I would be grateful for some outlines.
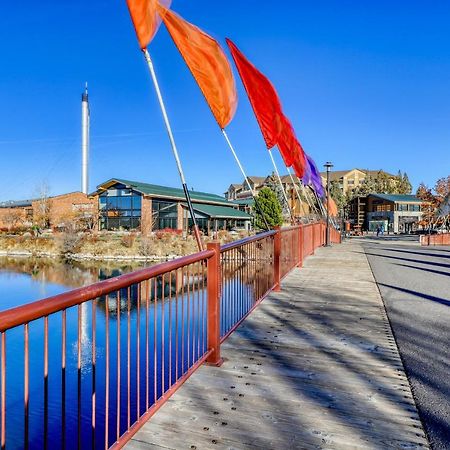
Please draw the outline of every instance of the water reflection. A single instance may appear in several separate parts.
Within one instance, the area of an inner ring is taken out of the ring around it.
[[[94,283],[98,281],[113,277],[155,264],[155,262],[127,262],[105,261],[71,261],[48,258],[34,258],[0,257],[0,303],[0,311],[28,303],[69,290]]]
[[[41,319],[30,324],[30,409],[29,426],[30,448],[43,448],[45,443],[42,429],[48,429],[48,442],[55,448],[76,448],[78,432],[82,448],[104,448],[106,427],[108,428],[108,444],[114,443],[118,428],[121,434],[178,379],[207,351],[207,269],[205,263],[195,263],[186,268],[180,269],[71,308],[66,311],[66,336],[62,334],[63,317],[60,312],[49,317],[49,397],[45,403],[43,384],[44,327]],[[89,284],[141,268],[143,264],[56,261],[3,258],[0,262],[0,284],[3,277],[14,276],[23,278],[21,284],[15,284],[17,293],[14,306],[43,297],[39,288],[29,296],[32,289],[44,285],[48,295]],[[271,242],[262,245],[237,249],[223,255],[221,281],[221,336],[225,335],[252,307],[273,284]],[[23,412],[24,374],[24,343],[23,326],[7,332],[7,436],[8,448],[22,448],[25,424]],[[92,435],[92,421],[94,406],[91,399],[95,399],[95,429]],[[30,288],[25,297],[22,289],[27,283]],[[63,373],[60,365],[66,357]],[[2,301],[1,309],[5,309],[6,302]],[[43,422],[48,416],[48,426]]]

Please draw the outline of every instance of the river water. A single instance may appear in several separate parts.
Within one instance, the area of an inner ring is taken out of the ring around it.
[[[47,386],[45,386],[43,361],[44,333],[42,319],[29,324],[30,366],[28,433],[29,448],[78,448],[78,423],[80,418],[82,426],[80,437],[83,449],[91,447],[90,431],[91,426],[92,364],[91,356],[92,344],[92,314],[91,303],[81,306],[84,326],[81,330],[81,352],[82,356],[81,371],[77,368],[78,355],[77,350],[78,324],[77,308],[67,309],[66,366],[63,377],[61,370],[62,348],[61,326],[62,322],[61,313],[49,317],[49,349]],[[0,311],[25,304],[135,270],[155,263],[93,262],[70,262],[53,259],[7,258],[0,258]],[[24,400],[24,339],[23,326],[6,332],[6,434],[7,448],[14,449],[24,448],[25,431]],[[98,400],[96,449],[103,447],[105,404],[104,398],[105,348],[105,300],[99,299],[96,305],[97,327],[96,361]],[[117,342],[117,316],[112,314],[109,322],[112,342]],[[130,319],[132,324],[136,324],[135,296],[131,297],[133,304]],[[81,408],[76,407],[79,401],[77,386],[79,373],[81,388]],[[117,372],[110,375],[110,384],[116,383]],[[110,356],[110,365],[115,366],[117,354]],[[109,309],[115,309],[112,297],[109,301]],[[48,395],[47,405],[45,405],[44,393],[47,388]],[[111,402],[115,401],[113,388],[111,390]],[[43,440],[45,426],[47,439]],[[131,340],[135,343],[135,332]],[[64,427],[60,426],[63,418]]]
[[[120,275],[137,269],[155,264],[155,262],[130,262],[98,261],[80,262],[41,258],[22,258],[0,257],[0,311],[28,303],[112,277]]]
[[[112,444],[122,434],[207,352],[207,293],[206,266],[199,262],[144,282],[51,315],[47,321],[48,336],[46,353],[45,320],[41,319],[6,331],[6,358],[2,353],[1,360],[6,362],[6,449],[84,448],[103,448]],[[85,263],[40,259],[0,258],[0,311],[31,302],[126,273],[144,267],[142,263],[93,262]],[[254,304],[272,285],[271,272],[265,251],[261,245],[261,257],[250,256],[244,251],[230,254],[222,263],[221,337],[250,310]],[[28,332],[29,354],[25,351]],[[27,373],[30,383],[26,387]]]
[[[206,268],[200,263],[194,263],[186,273],[181,269],[154,279],[148,284],[135,285],[48,317],[48,374],[46,378],[45,359],[44,319],[6,331],[6,440],[8,449],[22,449],[27,441],[30,449],[53,448],[105,448],[105,434],[108,446],[115,442],[117,434],[121,434],[178,379],[207,352],[207,317]],[[41,259],[0,258],[0,311],[123,274],[143,267],[143,263],[90,262],[83,263]],[[263,285],[258,276],[265,279],[264,270],[258,275],[256,259],[245,264],[247,257],[243,252],[239,260],[235,258],[222,268],[222,315],[231,319],[221,321],[221,336],[252,307],[255,297],[255,287]],[[26,332],[29,332],[29,361],[25,358]],[[25,385],[27,361],[29,365],[29,389]],[[66,333],[63,341],[63,320],[66,320]],[[29,397],[28,415],[24,410]]]

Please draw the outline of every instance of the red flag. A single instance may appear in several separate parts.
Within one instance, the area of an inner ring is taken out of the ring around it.
[[[266,144],[269,149],[275,146],[278,142],[281,131],[281,117],[283,116],[281,104],[275,89],[271,83],[242,53],[230,39],[225,39],[228,45],[251,104]]]
[[[301,152],[298,158],[295,159],[292,165],[293,168],[295,173],[298,178],[302,178],[305,174],[306,168],[306,162],[303,149],[302,148],[300,143],[299,142],[300,149],[301,147]]]
[[[163,3],[165,7],[169,7],[171,3],[171,0],[127,0],[128,7],[136,33],[138,40],[141,49],[145,49],[149,44],[158,30],[161,20],[161,19],[157,11],[158,3]]]
[[[234,116],[237,106],[237,93],[232,70],[229,62],[218,42],[200,29],[186,21],[171,11],[162,8],[162,18],[172,38],[200,88],[217,122],[222,129],[226,127]]]
[[[305,168],[305,158],[303,149],[295,134],[295,132],[288,118],[284,114],[282,117],[282,131],[279,138],[278,147],[285,163],[286,167],[293,166],[296,175],[300,178],[303,176]]]

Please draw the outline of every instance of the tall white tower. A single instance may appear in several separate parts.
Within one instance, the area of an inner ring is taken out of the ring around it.
[[[89,143],[90,121],[90,116],[88,94],[88,87],[86,82],[85,91],[82,95],[82,184],[81,189],[83,193],[88,194],[89,186],[88,172],[89,166]]]

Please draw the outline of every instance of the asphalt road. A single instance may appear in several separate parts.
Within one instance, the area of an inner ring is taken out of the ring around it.
[[[364,248],[387,309],[388,314],[419,412],[431,445],[433,449],[450,449],[450,247],[422,247],[410,237],[367,237],[363,239]]]

